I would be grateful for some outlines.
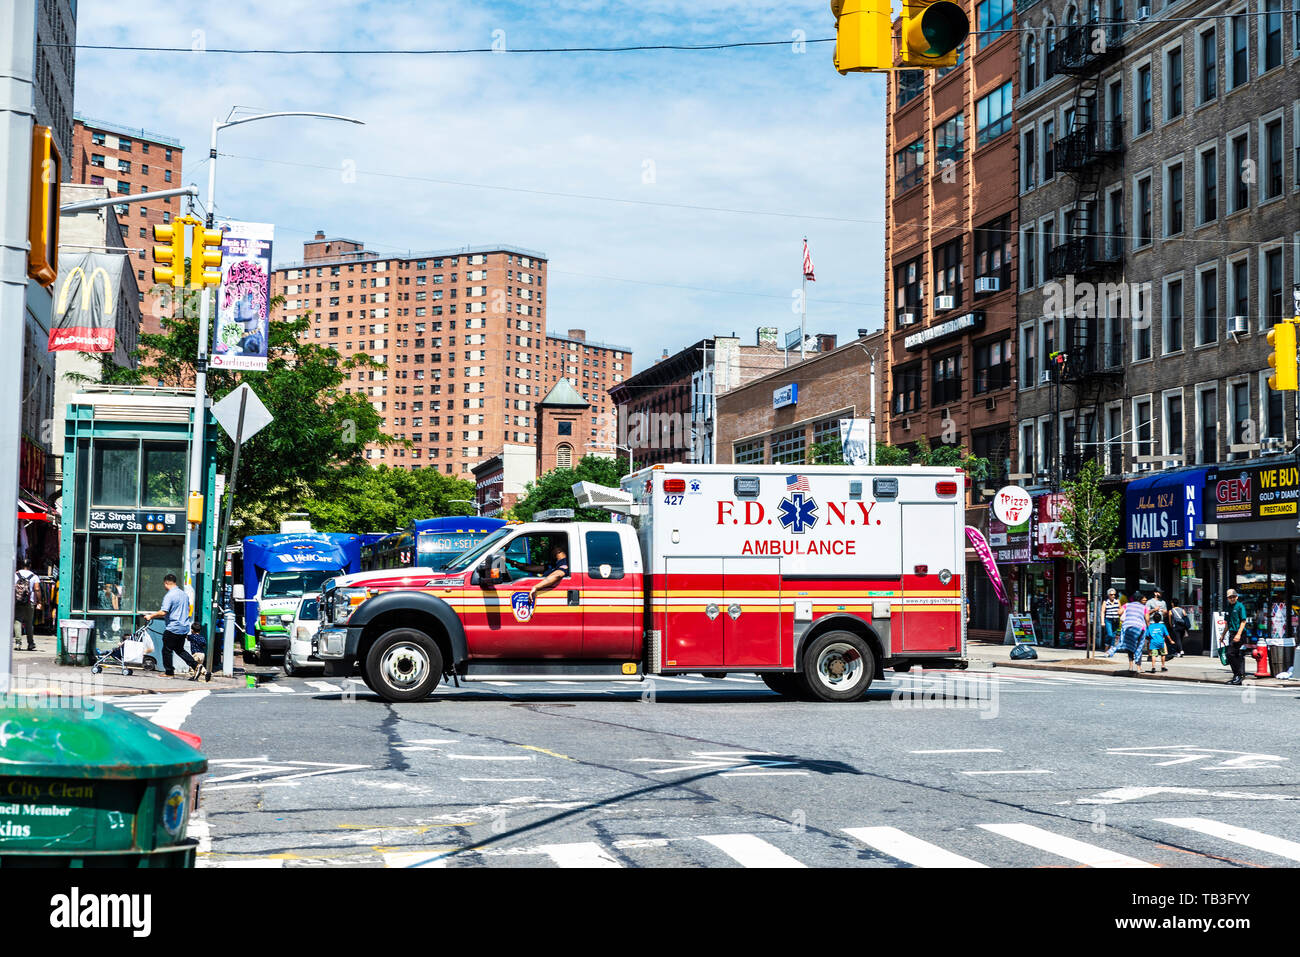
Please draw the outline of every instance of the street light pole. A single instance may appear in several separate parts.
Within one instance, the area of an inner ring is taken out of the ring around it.
[[[189,476],[189,498],[202,491],[203,454],[205,443],[206,381],[209,341],[209,312],[212,295],[218,290],[200,289],[199,343],[196,367],[193,437],[191,449]],[[287,116],[304,116],[335,120],[364,125],[364,121],[343,115],[306,111],[288,111],[258,114],[235,118],[233,109],[224,122],[214,118],[211,129],[206,207],[206,227],[211,230],[215,225],[215,180],[218,136],[221,130],[246,123]],[[186,557],[185,573],[186,583],[194,590],[192,607],[197,609],[200,597],[194,585],[197,574],[204,564],[202,550],[195,547],[199,541],[197,525],[187,522],[185,551]],[[233,486],[229,493],[234,496]]]

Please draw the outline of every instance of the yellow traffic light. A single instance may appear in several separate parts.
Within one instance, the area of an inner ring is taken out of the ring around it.
[[[199,287],[220,285],[222,256],[221,246],[223,237],[222,231],[207,229],[201,226],[196,226],[192,233],[190,267],[190,285]]]
[[[889,70],[893,66],[892,31],[890,16],[890,0],[831,0],[831,10],[836,19],[836,41],[833,64],[839,73]]]
[[[27,268],[27,275],[48,288],[56,282],[58,270],[59,210],[60,201],[61,157],[50,128],[36,124],[33,128],[31,157]]]
[[[1274,374],[1268,378],[1268,387],[1276,391],[1297,391],[1297,331],[1296,324],[1290,321],[1285,321],[1274,325],[1268,333],[1266,338],[1273,350],[1268,359],[1269,366],[1274,369]]]
[[[154,267],[153,274],[155,282],[179,288],[185,285],[185,227],[183,221],[170,224],[156,224],[153,228],[155,241],[166,245],[154,246],[153,257],[156,262],[169,264],[164,266]]]
[[[937,68],[956,66],[958,57],[957,49],[969,34],[969,19],[960,5],[950,0],[904,0],[901,20],[901,66],[912,68]]]

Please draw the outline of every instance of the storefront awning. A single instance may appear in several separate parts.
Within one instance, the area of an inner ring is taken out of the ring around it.
[[[1197,524],[1201,521],[1201,498],[1208,469],[1163,472],[1129,482],[1125,490],[1125,525],[1126,545],[1128,552],[1152,552],[1189,550],[1199,547],[1200,542],[1195,533]]]
[[[18,497],[17,510],[17,517],[19,521],[40,521],[53,524],[57,522],[57,517],[52,508],[36,497],[24,492]]]

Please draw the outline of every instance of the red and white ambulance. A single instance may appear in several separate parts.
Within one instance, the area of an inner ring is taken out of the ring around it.
[[[668,465],[625,476],[620,489],[575,485],[579,504],[613,511],[613,523],[565,522],[506,525],[440,571],[403,569],[346,576],[324,583],[317,653],[332,676],[360,673],[370,688],[390,702],[425,698],[445,677],[460,681],[527,680],[641,681],[652,675],[754,673],[783,695],[831,701],[859,700],[887,665],[901,671],[916,662],[947,660],[964,666],[966,641],[963,607],[965,475],[955,468],[896,468]]]

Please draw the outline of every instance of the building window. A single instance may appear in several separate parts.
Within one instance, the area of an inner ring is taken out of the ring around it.
[[[1211,147],[1198,153],[1199,200],[1198,217],[1198,225],[1203,225],[1217,219],[1218,213],[1217,148]]]
[[[962,240],[958,238],[934,250],[933,258],[934,268],[935,311],[959,308],[962,304],[962,297],[964,268],[962,262]],[[948,296],[952,298],[951,303],[939,304],[938,296]]]
[[[925,160],[924,153],[924,139],[919,139],[906,146],[895,154],[895,171],[896,187],[899,192],[903,192],[923,182]]]
[[[918,361],[895,369],[893,376],[894,382],[893,413],[898,414],[907,414],[919,411],[922,405],[922,364]]]
[[[1033,289],[1038,285],[1037,271],[1036,245],[1038,241],[1036,230],[1032,227],[1025,229],[1022,235],[1020,263],[1021,269],[1021,289],[1027,291]]]
[[[999,88],[977,101],[976,107],[977,129],[977,146],[982,146],[1010,130],[1012,126],[1012,82],[1008,81]]]
[[[940,168],[949,161],[955,162],[963,156],[964,134],[964,125],[963,114],[958,113],[937,127],[935,131],[936,158]]]
[[[806,436],[803,429],[797,429],[776,434],[772,438],[772,458],[774,464],[802,464],[806,462]]]
[[[1151,305],[1141,287],[1132,295],[1131,306],[1134,318],[1132,339],[1133,343],[1133,361],[1143,361],[1152,358],[1152,333],[1150,319],[1150,311]]]
[[[1042,164],[1042,174],[1044,183],[1048,182],[1055,177],[1055,169],[1053,148],[1054,144],[1054,119],[1048,119],[1042,122],[1042,147],[1043,151]]]
[[[1165,61],[1165,92],[1164,115],[1166,121],[1170,121],[1181,116],[1183,112],[1183,57],[1181,45],[1166,52]]]
[[[1024,132],[1022,136],[1021,153],[1022,190],[1031,190],[1037,185],[1036,178],[1036,142],[1035,131],[1031,129]]]
[[[1218,282],[1217,269],[1213,267],[1199,272],[1199,298],[1197,306],[1197,345],[1204,345],[1218,342]]]
[[[1229,287],[1226,292],[1227,314],[1234,317],[1246,317],[1250,314],[1249,259],[1248,256],[1228,263],[1228,275]],[[1265,320],[1261,316],[1261,323],[1265,325]]]
[[[1150,131],[1152,126],[1152,105],[1151,66],[1147,64],[1138,68],[1136,78],[1138,93],[1138,101],[1135,119],[1136,127],[1136,133],[1140,135]]]
[[[1282,120],[1280,117],[1265,124],[1263,136],[1264,156],[1262,175],[1262,184],[1265,201],[1282,196],[1284,175],[1283,170]]]
[[[962,43],[957,49],[957,57],[955,66],[947,66],[939,68],[936,73],[936,82],[942,79],[964,62],[964,55],[965,43]]]
[[[1181,392],[1164,395],[1163,426],[1163,438],[1164,454],[1172,456],[1181,456],[1184,452],[1183,417],[1183,400]]]
[[[1019,352],[1021,365],[1019,383],[1021,390],[1033,388],[1038,385],[1038,369],[1035,350],[1036,338],[1035,326],[1031,323],[1021,327],[1020,334],[1020,347]]]
[[[1150,398],[1133,399],[1134,430],[1133,439],[1134,457],[1153,456],[1152,431],[1152,404]]]
[[[1228,90],[1234,90],[1249,80],[1248,20],[1243,12],[1232,17],[1230,26],[1231,36],[1229,83]]]
[[[1217,97],[1217,29],[1213,26],[1199,34],[1200,50],[1198,94],[1199,103],[1203,104]]]
[[[556,468],[568,469],[572,468],[573,462],[573,447],[567,443],[561,443],[556,448]]]
[[[1037,41],[1031,36],[1026,43],[1023,58],[1024,69],[1022,83],[1022,95],[1031,92],[1036,88],[1038,80]]]
[[[733,458],[734,464],[742,465],[753,464],[764,464],[764,439],[758,439],[742,443],[736,443],[733,447]]]
[[[1152,214],[1151,181],[1150,176],[1143,176],[1136,181],[1135,198],[1135,218],[1138,229],[1135,238],[1135,248],[1139,248],[1149,245],[1152,241],[1152,225],[1151,220]]]
[[[1282,249],[1276,248],[1265,252],[1263,256],[1261,280],[1262,290],[1262,316],[1266,328],[1281,322],[1292,317],[1289,311],[1284,317],[1283,305]]]
[[[1163,311],[1163,334],[1162,338],[1163,352],[1167,354],[1179,352],[1183,350],[1183,283],[1181,278],[1165,280]]]
[[[921,281],[923,262],[921,257],[917,257],[895,268],[894,276],[896,320],[899,324],[909,324],[920,320],[922,289]],[[903,319],[904,315],[910,315],[912,319]]]
[[[1011,385],[1011,341],[1009,337],[1003,337],[975,344],[975,394],[981,394],[1007,388]]]
[[[1218,448],[1217,392],[1214,386],[1198,391],[1198,424],[1199,428],[1197,456],[1198,465],[1217,462]]]
[[[981,50],[1002,37],[1010,31],[1014,6],[1013,0],[985,0],[977,5],[977,25],[978,37],[977,50]]]
[[[940,407],[960,400],[962,394],[961,385],[961,353],[958,351],[932,360],[932,407]]]
[[[1230,139],[1229,148],[1229,158],[1233,187],[1228,192],[1228,213],[1236,213],[1249,207],[1249,182],[1251,178],[1247,174],[1249,159],[1249,132],[1244,132]]]
[[[1282,0],[1263,0],[1264,13],[1261,24],[1262,64],[1261,74],[1282,65]]]
[[[895,72],[897,90],[896,107],[900,108],[918,96],[924,91],[925,79],[925,71],[918,69],[913,70],[900,70]]]
[[[979,280],[993,278],[997,280],[994,291],[1006,290],[1010,287],[1011,271],[1011,247],[1010,214],[979,226],[975,233],[975,275],[977,282],[976,296],[980,294]]]
[[[1184,187],[1182,162],[1170,165],[1166,168],[1165,191],[1165,236],[1173,236],[1183,232]]]

